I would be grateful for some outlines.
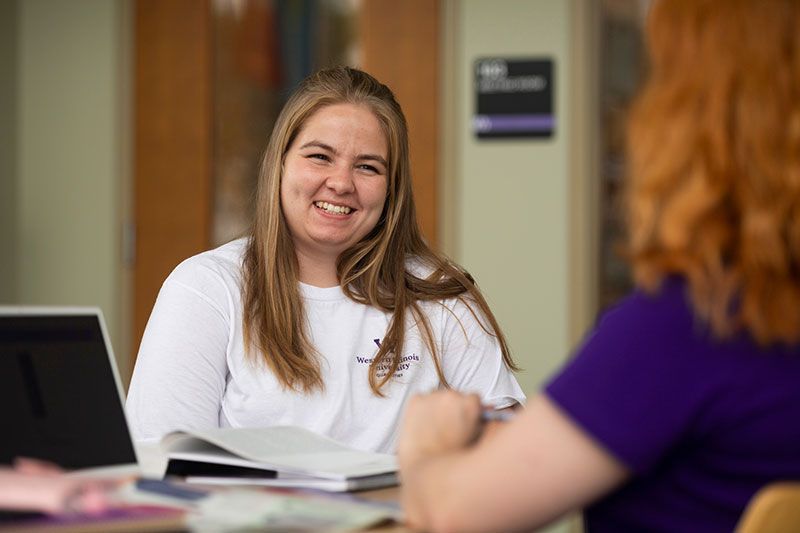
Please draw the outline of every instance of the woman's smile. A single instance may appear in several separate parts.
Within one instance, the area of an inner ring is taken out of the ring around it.
[[[352,208],[347,206],[341,205],[332,204],[324,201],[318,201],[314,203],[316,207],[327,214],[338,215],[346,215],[350,214],[353,210]]]

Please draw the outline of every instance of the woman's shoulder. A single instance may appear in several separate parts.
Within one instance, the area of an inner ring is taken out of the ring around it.
[[[246,237],[231,241],[216,248],[199,253],[184,260],[175,268],[166,281],[176,281],[193,284],[210,278],[221,278],[238,282],[241,276],[241,265],[247,243]]]
[[[442,275],[447,276],[447,269],[451,269],[463,271],[461,267],[446,257],[441,255],[435,254],[429,257],[408,254],[406,257],[406,271],[417,278],[426,279],[439,270]]]
[[[408,255],[406,258],[405,265],[406,271],[417,278],[424,279],[431,275],[435,271],[435,267],[432,262],[416,255]]]
[[[444,320],[451,318],[470,321],[476,318],[474,313],[480,311],[473,299],[466,290],[457,296],[444,296],[421,300],[418,303],[428,316],[439,316]],[[409,255],[406,259],[406,271],[413,276],[421,280],[440,281],[446,281],[454,270],[464,271],[461,267],[444,257],[438,257],[434,259],[428,259]],[[442,264],[436,264],[436,260],[440,260]],[[452,293],[449,289],[447,292]]]

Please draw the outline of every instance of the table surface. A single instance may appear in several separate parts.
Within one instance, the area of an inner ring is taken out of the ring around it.
[[[164,533],[173,533],[191,531],[187,528],[183,512],[164,508],[163,511],[140,514],[133,512],[122,512],[112,511],[107,515],[99,517],[84,517],[79,515],[39,518],[11,521],[0,521],[0,532],[33,533],[130,533],[142,531]],[[399,496],[399,487],[393,487],[352,493],[356,498],[379,502],[397,503]],[[392,521],[371,527],[365,531],[384,533],[407,533],[414,531],[401,523]],[[319,497],[319,493],[315,492],[314,497]]]
[[[166,459],[160,451],[157,446],[147,446],[137,445],[137,453],[140,466],[144,475],[157,478],[162,478],[166,467]],[[398,503],[400,496],[400,491],[399,487],[388,487],[388,488],[360,491],[352,493],[355,497],[377,502]],[[406,526],[396,522],[380,525],[369,529],[369,531],[376,531],[386,533],[407,533],[413,531]]]
[[[137,531],[160,532],[170,532],[187,531],[182,512],[165,509],[164,512],[146,513],[138,515],[134,512],[128,516],[125,511],[111,511],[108,517],[84,518],[78,515],[21,521],[0,521],[0,531],[78,533],[100,532],[117,533]],[[162,479],[166,466],[166,459],[156,446],[137,446],[138,468],[132,465],[120,468],[115,467],[90,470],[79,474],[91,477],[127,476],[137,474],[150,478]],[[387,488],[361,491],[350,493],[354,498],[368,501],[395,504],[399,502],[400,492],[399,486]],[[387,533],[406,533],[413,531],[401,523],[391,522],[372,527],[367,530]],[[315,491],[313,496],[326,498],[325,494]],[[332,499],[341,498],[341,493],[331,495]]]

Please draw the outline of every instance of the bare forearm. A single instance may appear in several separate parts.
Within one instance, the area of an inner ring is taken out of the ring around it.
[[[408,520],[413,526],[432,531],[495,531],[528,530],[545,525],[572,510],[578,509],[624,481],[628,473],[622,466],[590,440],[541,394],[532,400],[525,411],[510,422],[500,423],[490,431],[485,431],[477,443],[457,449],[445,449],[427,455],[401,454],[402,497]]]
[[[485,441],[475,447],[427,458],[402,470],[402,498],[407,520],[413,527],[436,532],[459,531],[522,530],[541,525],[555,517],[552,513],[533,514],[520,511],[520,505],[527,507],[532,503],[524,492],[513,489],[518,480],[509,479],[512,475],[495,457]]]
[[[452,454],[431,457],[416,463],[403,471],[401,495],[407,522],[413,527],[431,531],[465,531],[465,525],[461,519],[465,511],[458,501],[465,496],[464,492],[470,488],[459,479],[459,474],[466,465],[463,457],[466,453],[460,452]]]

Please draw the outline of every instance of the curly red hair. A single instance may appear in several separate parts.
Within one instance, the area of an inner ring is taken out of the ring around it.
[[[650,62],[649,78],[630,112],[627,132],[628,178],[625,192],[628,232],[627,248],[637,286],[654,291],[666,275],[680,274],[688,280],[696,313],[710,323],[714,332],[723,337],[744,328],[762,344],[800,340],[800,2],[794,0],[670,0],[655,2],[648,17],[647,34]]]

